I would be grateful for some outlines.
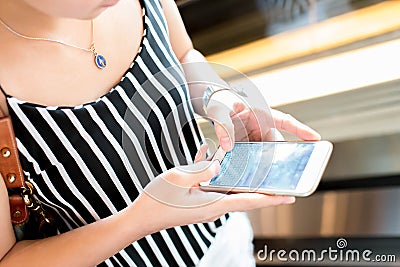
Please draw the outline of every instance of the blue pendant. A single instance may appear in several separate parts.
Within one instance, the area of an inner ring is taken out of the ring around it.
[[[95,56],[95,62],[96,66],[100,69],[104,69],[106,66],[106,60],[102,55],[98,54],[96,55]]]

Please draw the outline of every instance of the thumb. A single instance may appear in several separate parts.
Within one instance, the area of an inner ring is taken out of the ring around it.
[[[207,114],[208,118],[214,122],[214,127],[216,135],[219,141],[219,143],[222,149],[227,152],[233,148],[234,140],[235,137],[234,132],[234,125],[232,119],[230,115],[231,111],[228,107],[218,102],[218,104],[211,103],[209,107],[207,107]]]
[[[219,123],[214,124],[215,132],[220,144],[221,148],[225,151],[230,151],[233,147],[234,141],[234,126],[232,122],[230,121],[229,123],[221,124],[217,124]]]
[[[177,171],[184,174],[188,176],[189,179],[185,179],[186,182],[187,180],[187,186],[191,186],[199,184],[199,183],[208,181],[217,175],[220,171],[221,167],[218,160],[213,160],[215,161],[203,161],[195,163],[195,164],[176,167]]]
[[[200,146],[200,148],[196,154],[194,160],[195,163],[206,160],[207,152],[208,148],[208,144],[204,144]]]

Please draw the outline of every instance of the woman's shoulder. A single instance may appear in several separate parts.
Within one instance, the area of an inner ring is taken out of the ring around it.
[[[180,59],[193,47],[192,42],[187,32],[177,6],[173,0],[160,0],[163,11],[167,22],[169,34],[170,41],[175,54]]]
[[[0,108],[2,112],[6,115],[8,115],[8,109],[6,101],[6,99],[5,95],[1,92],[0,93]]]

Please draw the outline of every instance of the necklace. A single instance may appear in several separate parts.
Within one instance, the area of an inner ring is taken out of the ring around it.
[[[100,69],[104,69],[106,66],[106,61],[105,57],[100,54],[98,54],[95,48],[95,44],[93,39],[94,33],[93,19],[92,21],[91,19],[91,44],[89,48],[86,48],[80,47],[76,45],[67,43],[64,41],[50,38],[40,37],[35,37],[27,36],[15,31],[2,20],[0,18],[0,23],[9,31],[15,35],[22,38],[29,40],[40,41],[47,41],[64,45],[70,47],[82,50],[83,51],[89,52],[93,54],[94,58],[94,62],[96,66]]]

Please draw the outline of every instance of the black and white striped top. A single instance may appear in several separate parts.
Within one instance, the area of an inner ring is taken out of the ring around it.
[[[23,169],[27,179],[36,187],[38,196],[46,208],[55,215],[60,234],[119,212],[133,202],[142,188],[158,174],[177,165],[191,163],[202,138],[193,116],[193,111],[182,71],[170,45],[165,18],[160,3],[153,0],[144,0],[142,4],[144,15],[143,19],[144,31],[139,52],[121,81],[106,94],[92,102],[73,107],[45,106],[22,101],[5,93],[10,113],[14,126]],[[197,224],[169,229],[150,235],[132,244],[104,262],[99,266],[192,266],[198,263],[213,241],[217,230],[230,216],[226,215],[212,223]],[[156,80],[150,77],[161,71]]]

